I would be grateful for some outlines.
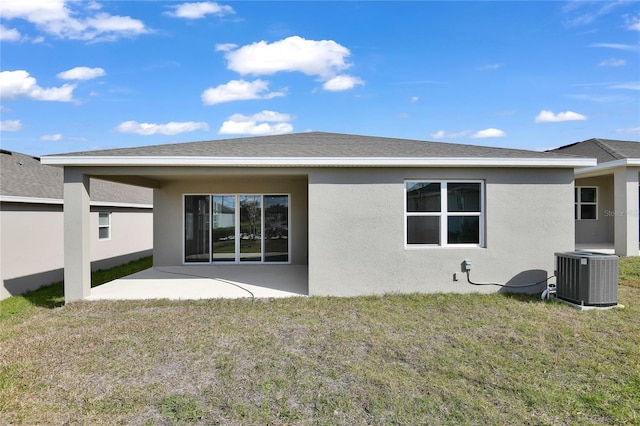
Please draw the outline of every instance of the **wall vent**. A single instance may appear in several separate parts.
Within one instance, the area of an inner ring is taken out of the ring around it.
[[[589,306],[609,306],[616,305],[618,301],[618,256],[589,252],[568,252],[564,253],[556,253],[556,297],[577,304]]]

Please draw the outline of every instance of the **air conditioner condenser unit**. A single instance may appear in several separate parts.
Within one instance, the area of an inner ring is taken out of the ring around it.
[[[575,304],[586,306],[613,306],[618,304],[618,256],[591,252],[567,252],[565,253],[556,253],[556,297]]]

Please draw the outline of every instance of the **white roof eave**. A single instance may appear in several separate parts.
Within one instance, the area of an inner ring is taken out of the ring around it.
[[[187,156],[128,156],[124,157],[108,156],[42,156],[41,160],[42,164],[53,166],[87,167],[98,166],[123,166],[127,167],[180,166],[255,167],[542,167],[546,168],[591,167],[597,164],[595,159],[585,158],[517,158],[495,157],[412,157],[408,158],[390,157],[209,157]]]
[[[6,195],[0,195],[0,202],[15,203],[36,204],[64,205],[64,199],[37,197],[16,196]],[[127,208],[150,209],[154,208],[152,204],[134,203],[124,202],[94,201],[90,201],[90,206],[97,207],[122,207]]]
[[[578,177],[582,177],[595,176],[601,174],[605,174],[611,171],[616,168],[620,167],[635,166],[640,166],[640,158],[629,158],[625,159],[617,160],[601,163],[591,167],[582,168],[575,171],[575,175]]]

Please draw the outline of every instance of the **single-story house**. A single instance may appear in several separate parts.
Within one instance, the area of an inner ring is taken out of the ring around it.
[[[577,246],[612,246],[618,256],[638,256],[640,242],[640,209],[639,186],[640,164],[640,142],[603,139],[596,138],[556,148],[553,152],[597,158],[597,166],[575,169],[575,192],[574,196],[576,241]]]
[[[0,150],[0,280],[0,300],[62,280],[64,263],[63,196],[63,169],[41,164],[39,158],[16,152]],[[90,248],[91,255],[89,259],[92,270],[107,268],[152,254],[153,193],[150,189],[91,179],[91,199],[87,205],[88,225],[86,242]]]
[[[543,290],[545,279],[554,272],[554,252],[574,250],[573,192],[575,167],[595,166],[595,160],[554,153],[318,132],[303,133],[81,152],[42,157],[45,164],[64,168],[65,194],[65,300],[85,299],[90,293],[89,277],[90,183],[91,177],[154,188],[154,266],[207,265],[255,265],[256,271],[277,264],[308,266],[308,294],[347,296],[384,293],[493,291],[496,287],[471,285],[463,271],[470,264],[471,281],[478,283],[496,282],[531,292]]]

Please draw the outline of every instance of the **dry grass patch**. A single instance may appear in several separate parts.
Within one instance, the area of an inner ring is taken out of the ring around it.
[[[640,255],[635,257],[621,257],[619,260],[619,284],[639,288],[640,288]]]
[[[584,313],[557,303],[542,303],[537,297],[494,295],[414,295],[348,298],[300,298],[256,301],[240,300],[113,302],[81,302],[54,309],[42,309],[20,322],[0,322],[0,424],[223,424],[228,425],[275,424],[640,424],[640,288],[620,287],[620,301],[628,308]]]

